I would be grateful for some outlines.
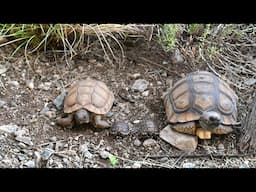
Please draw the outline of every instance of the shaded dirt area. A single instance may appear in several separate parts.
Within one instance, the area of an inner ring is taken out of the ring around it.
[[[2,103],[0,109],[0,125],[17,125],[17,130],[8,132],[1,132],[0,143],[0,167],[56,167],[61,168],[96,167],[100,168],[113,166],[108,157],[109,153],[115,156],[118,160],[114,167],[136,168],[143,167],[255,167],[255,159],[247,157],[233,158],[216,158],[213,154],[238,154],[236,147],[237,137],[235,133],[224,136],[214,136],[212,140],[204,142],[200,140],[196,151],[188,155],[204,154],[208,157],[189,158],[184,154],[159,138],[159,131],[168,124],[165,115],[164,107],[161,96],[167,88],[170,81],[175,82],[184,75],[194,70],[195,68],[186,62],[175,63],[171,54],[164,52],[157,42],[140,40],[135,42],[123,45],[125,57],[112,63],[103,57],[104,53],[96,44],[89,52],[75,57],[67,63],[64,57],[50,52],[31,57],[29,66],[25,61],[24,57],[7,58],[8,50],[1,50],[2,63],[10,63],[7,71],[0,76],[1,84],[0,98]],[[105,82],[114,94],[116,101],[106,119],[111,124],[120,121],[128,123],[131,133],[127,136],[121,136],[110,134],[110,129],[98,130],[89,125],[85,127],[75,129],[63,128],[55,124],[56,117],[62,116],[63,112],[55,107],[53,101],[63,90],[68,88],[73,81],[86,78],[90,77]],[[148,83],[147,89],[141,92],[131,89],[136,79],[145,79]],[[147,131],[146,126],[147,121],[154,122],[156,131]],[[206,65],[202,64],[195,69],[201,70],[209,70]],[[20,136],[27,141],[17,139],[18,131],[22,132]],[[116,57],[121,56],[120,51],[116,50]],[[38,163],[40,158],[46,158]]]

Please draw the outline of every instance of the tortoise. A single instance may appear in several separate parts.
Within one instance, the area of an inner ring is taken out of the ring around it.
[[[205,71],[199,71],[195,72],[192,72],[174,84],[163,97],[164,101],[166,115],[168,120],[172,126],[173,129],[178,132],[197,136],[201,139],[211,139],[211,134],[227,134],[233,132],[233,126],[239,124],[237,121],[237,104],[238,98],[234,91],[229,86],[229,85],[212,73]]]
[[[64,126],[69,126],[74,124],[81,125],[87,123],[91,123],[97,128],[106,128],[111,127],[107,121],[102,120],[102,116],[106,114],[111,108],[113,104],[114,100],[114,96],[105,83],[91,78],[86,78],[88,79],[78,81],[71,86],[64,100],[64,113],[69,115],[66,117],[64,117],[57,120],[57,124]]]

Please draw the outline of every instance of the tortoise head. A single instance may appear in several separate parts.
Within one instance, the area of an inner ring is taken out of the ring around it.
[[[217,128],[221,123],[221,115],[218,113],[214,111],[205,111],[207,112],[203,112],[203,113],[200,117],[199,122],[202,128],[207,130],[211,130]]]
[[[81,110],[77,110],[74,115],[75,120],[77,124],[80,124],[89,123],[89,115],[88,111],[84,109],[79,109]]]

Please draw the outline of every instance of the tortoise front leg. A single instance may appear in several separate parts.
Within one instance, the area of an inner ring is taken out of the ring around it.
[[[233,130],[231,127],[232,126],[224,125],[220,125],[216,128],[212,130],[214,131],[211,131],[215,134],[220,134],[218,135],[223,134],[228,134],[234,131]]]
[[[69,126],[71,126],[73,123],[73,114],[69,114],[68,117],[62,118],[57,119],[56,122],[58,124],[62,126],[66,126],[64,127]]]
[[[101,115],[95,115],[94,118],[94,123],[96,128],[106,128],[110,127],[109,123],[101,119]]]

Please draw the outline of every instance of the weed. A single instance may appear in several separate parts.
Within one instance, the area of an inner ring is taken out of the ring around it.
[[[181,25],[177,24],[165,24],[162,26],[160,26],[159,39],[160,43],[165,51],[172,51],[176,47],[177,37],[177,33],[181,31]]]

